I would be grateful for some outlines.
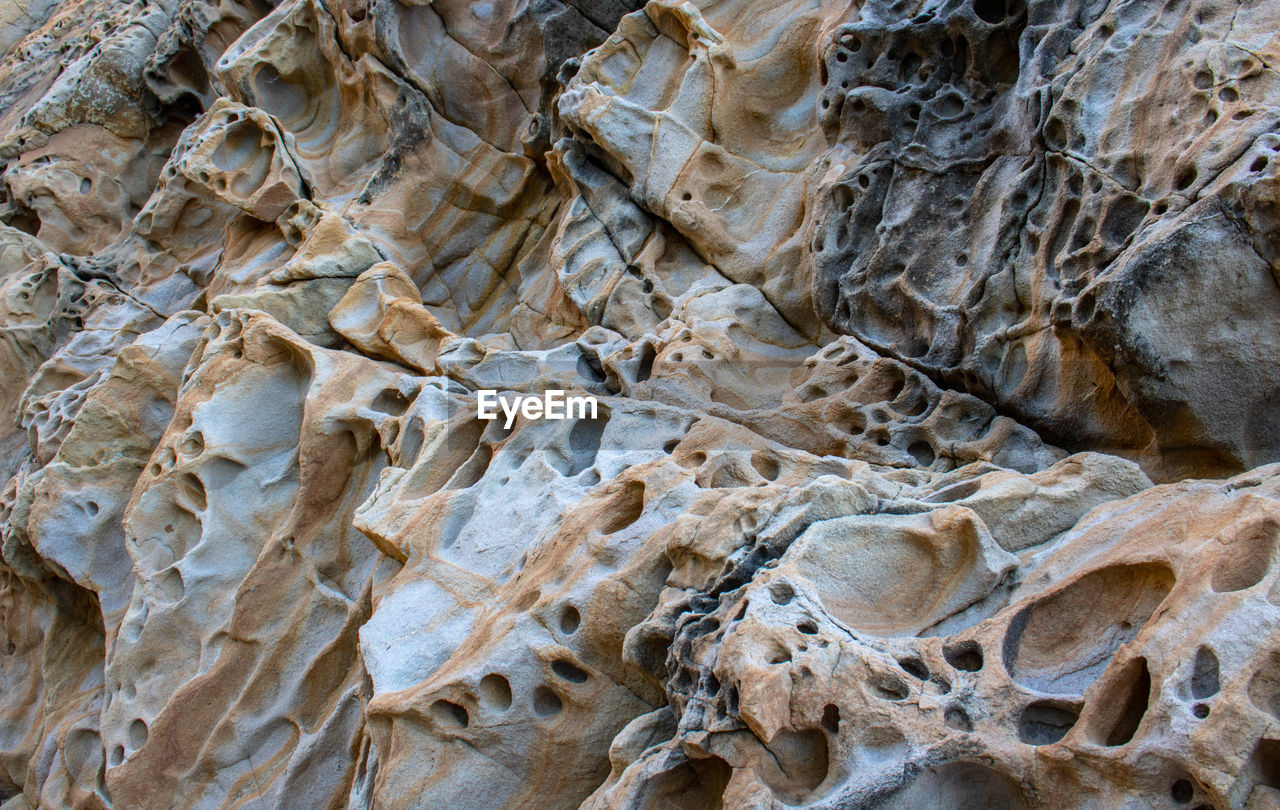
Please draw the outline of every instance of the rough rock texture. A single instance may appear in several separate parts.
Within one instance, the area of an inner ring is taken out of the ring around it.
[[[0,0],[0,808],[690,808],[1280,808],[1280,37],[1280,4],[1266,0],[422,0]],[[478,389],[531,396],[558,389],[599,398],[594,418],[484,422],[475,416]]]

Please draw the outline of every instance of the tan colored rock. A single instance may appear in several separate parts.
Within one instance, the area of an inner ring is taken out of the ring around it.
[[[757,287],[792,323],[801,323],[810,336],[819,328],[812,322],[803,228],[807,169],[825,147],[815,104],[820,89],[813,38],[843,10],[836,3],[727,3],[652,2],[643,13],[625,17],[613,37],[582,60],[582,67],[559,101],[560,114],[581,138],[607,155],[606,165],[626,181],[636,202],[675,227],[691,246],[731,280]]]
[[[922,808],[1274,807],[1280,800],[1279,474],[1275,419],[1277,21],[1274,3],[1179,2],[708,0],[281,0],[76,0],[0,3],[0,806],[17,808]],[[560,392],[595,404],[567,418],[480,418],[481,392],[518,404]]]
[[[297,200],[305,198],[303,175],[293,161],[285,145],[285,137],[274,121],[261,111],[220,100],[201,120],[201,129],[195,132],[193,145],[182,157],[178,167],[190,179],[208,188],[220,199],[265,222],[272,222]]]
[[[210,326],[180,390],[174,418],[137,484],[124,516],[125,542],[138,582],[107,661],[103,730],[107,786],[114,801],[140,807],[166,806],[173,794],[220,802],[228,787],[201,774],[225,769],[259,784],[265,802],[282,795],[305,796],[308,803],[330,803],[347,794],[354,769],[313,771],[315,751],[352,751],[363,728],[363,694],[353,635],[367,611],[368,589],[379,559],[363,536],[350,527],[350,512],[383,463],[378,452],[389,417],[378,397],[402,398],[414,383],[392,369],[361,358],[314,349],[264,314],[223,312]],[[276,756],[226,761],[220,741],[234,742],[257,734]],[[207,719],[199,734],[192,735],[187,706]],[[294,706],[286,715],[261,711],[267,705]],[[304,698],[318,688],[337,702]],[[184,607],[199,602],[198,617]],[[281,735],[282,722],[298,731]],[[160,762],[166,776],[155,782]]]
[[[793,544],[774,574],[758,579],[701,618],[682,621],[668,666],[679,672],[670,695],[677,714],[650,733],[657,719],[640,718],[618,737],[621,742],[649,733],[644,753],[616,750],[611,777],[586,806],[633,806],[659,796],[749,806],[918,806],[935,803],[993,802],[1002,807],[1110,806],[1143,794],[1223,806],[1265,806],[1274,800],[1274,623],[1275,469],[1267,468],[1236,480],[1162,486],[1096,510],[1021,573],[1021,584],[986,606],[987,618],[938,636],[907,640],[868,636],[848,624],[847,589],[830,590],[825,583],[849,559],[834,548],[825,570],[788,567],[784,561],[807,547]]]
[[[437,359],[443,343],[453,336],[422,305],[420,295],[412,280],[390,263],[379,263],[364,271],[350,287],[329,315],[331,326],[366,354],[398,362],[425,374],[431,374],[437,370]]]

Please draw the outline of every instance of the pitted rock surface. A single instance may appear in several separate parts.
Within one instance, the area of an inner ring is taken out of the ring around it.
[[[494,0],[0,0],[0,809],[38,808],[961,808],[1280,808],[1280,5],[1266,0]],[[479,391],[534,397],[553,391],[596,398],[598,411],[568,419],[478,419]]]

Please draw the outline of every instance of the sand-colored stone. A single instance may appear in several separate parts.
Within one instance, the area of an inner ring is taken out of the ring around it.
[[[690,0],[281,0],[0,2],[0,807],[23,808],[902,808],[1280,807],[1280,380],[1277,375],[1280,11],[1270,2]],[[598,399],[595,416],[484,421],[475,412],[480,389],[516,398],[557,390]]]

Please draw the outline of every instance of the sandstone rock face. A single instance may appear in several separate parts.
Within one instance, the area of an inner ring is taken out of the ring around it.
[[[159,0],[0,0],[0,808],[34,808],[1077,808],[1280,807],[1280,47],[1280,4],[1258,0],[537,0]],[[516,398],[563,391],[599,405],[566,419],[480,419],[481,390]]]

